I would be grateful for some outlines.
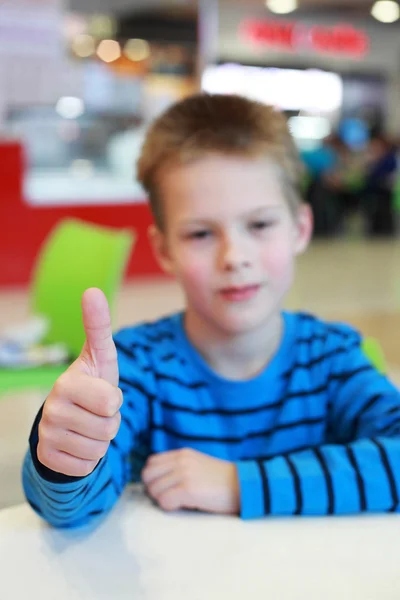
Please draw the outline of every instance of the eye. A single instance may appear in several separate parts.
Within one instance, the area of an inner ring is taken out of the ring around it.
[[[211,231],[207,230],[199,230],[189,233],[187,236],[188,239],[197,240],[202,240],[206,239],[211,236]]]
[[[252,230],[259,231],[265,230],[271,228],[275,223],[274,221],[260,220],[261,221],[256,221],[250,224],[250,227]]]

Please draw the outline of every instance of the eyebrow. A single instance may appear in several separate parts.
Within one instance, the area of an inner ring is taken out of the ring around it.
[[[257,217],[260,214],[265,212],[280,211],[284,208],[280,205],[266,205],[264,206],[253,209],[249,212],[243,214],[239,216],[240,219],[253,218]],[[208,224],[215,221],[205,218],[197,218],[199,219],[182,220],[180,223],[181,226],[196,225],[203,224]]]

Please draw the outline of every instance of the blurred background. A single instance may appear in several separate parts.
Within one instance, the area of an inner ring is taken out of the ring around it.
[[[71,346],[65,328],[56,328],[53,320],[68,312],[70,289],[79,294],[70,301],[77,303],[81,288],[108,279],[115,328],[179,309],[183,301],[175,283],[162,276],[151,254],[146,234],[151,218],[143,191],[136,180],[135,165],[148,124],[167,106],[199,89],[221,93],[238,93],[272,104],[285,113],[304,162],[303,194],[314,210],[315,236],[309,252],[300,260],[298,277],[287,304],[289,308],[313,311],[325,318],[348,321],[380,344],[390,375],[400,384],[400,3],[395,0],[141,0],[1,0],[0,13],[0,508],[23,501],[19,473],[32,421],[58,371],[57,360],[70,360],[82,333],[79,323]],[[112,266],[93,245],[79,246],[74,236],[60,245],[48,243],[61,226],[71,220],[117,234],[128,229],[130,241]],[[91,251],[97,262],[90,271],[98,273],[101,280],[80,277],[80,266]],[[65,346],[45,352],[42,341]],[[71,278],[64,290],[60,277],[67,269]],[[51,304],[58,306],[58,317],[51,314]],[[65,269],[73,254],[77,263]],[[39,314],[48,321],[32,321]],[[43,370],[32,378],[34,368]]]

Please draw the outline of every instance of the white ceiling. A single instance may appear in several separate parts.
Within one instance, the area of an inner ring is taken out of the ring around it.
[[[123,12],[133,12],[158,7],[188,7],[197,5],[197,0],[65,0],[66,3],[70,10],[90,13],[97,12],[101,13],[106,12],[112,12],[116,13]],[[300,7],[307,8],[317,7],[342,8],[355,8],[370,7],[372,3],[371,0],[299,0]],[[258,5],[263,6],[263,0],[220,0],[225,4]],[[202,1],[217,2],[218,0],[199,0]]]

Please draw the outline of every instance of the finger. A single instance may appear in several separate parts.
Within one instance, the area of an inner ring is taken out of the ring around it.
[[[148,464],[159,464],[175,462],[178,458],[178,457],[183,455],[187,451],[183,449],[173,450],[152,454],[148,459]]]
[[[71,431],[59,430],[53,428],[41,433],[40,441],[46,446],[47,445],[77,458],[90,461],[99,461],[106,453],[109,446],[109,442],[94,440]]]
[[[76,405],[63,403],[54,409],[54,405],[44,406],[42,418],[39,427],[39,436],[41,428],[48,428],[67,429],[88,438],[96,440],[109,442],[117,436],[121,421],[121,416],[119,412],[113,417],[102,417],[95,415]]]
[[[118,388],[113,386],[106,381],[98,378],[92,377],[84,373],[78,372],[72,378],[69,373],[62,375],[57,381],[54,387],[54,392],[57,397],[64,399],[96,415],[103,417],[113,417],[121,408],[123,401],[122,391]]]
[[[178,485],[180,482],[181,476],[176,472],[173,471],[169,473],[152,481],[150,484],[146,485],[146,489],[150,496],[156,500],[164,493],[169,489]]]
[[[183,486],[179,484],[177,486],[171,487],[161,494],[157,500],[158,505],[165,511],[170,512],[185,508],[194,508],[194,507],[188,498]]]
[[[165,457],[164,452],[162,455],[156,455],[148,460],[142,472],[142,480],[147,486],[153,481],[170,473],[176,468],[177,461],[175,455],[171,453],[165,453],[169,455]]]
[[[112,385],[118,386],[119,377],[116,347],[113,340],[110,311],[107,300],[103,292],[100,289],[92,288],[85,291],[82,300],[82,310],[83,322],[86,338],[86,342],[83,350],[81,354],[81,359],[85,361],[89,358],[94,368],[94,374],[99,377],[106,380]]]
[[[92,461],[76,458],[66,453],[55,450],[49,450],[45,447],[39,444],[37,450],[38,458],[40,462],[55,472],[74,477],[84,477],[92,473],[99,461]]]

